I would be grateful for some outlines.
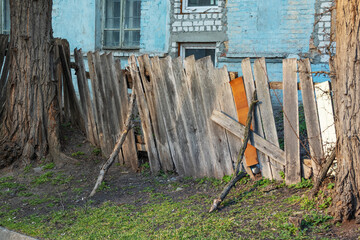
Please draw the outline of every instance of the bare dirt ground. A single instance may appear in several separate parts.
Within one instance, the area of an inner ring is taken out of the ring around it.
[[[62,126],[62,140],[63,150],[68,156],[72,156],[76,161],[70,162],[52,163],[45,159],[38,163],[33,163],[25,167],[15,166],[0,171],[0,224],[11,228],[13,222],[34,215],[46,215],[52,212],[72,209],[79,207],[101,207],[106,201],[118,206],[130,204],[139,208],[148,204],[152,203],[154,194],[162,194],[177,202],[192,198],[200,193],[204,202],[196,202],[199,206],[199,211],[205,213],[210,207],[209,203],[220,193],[225,184],[211,179],[200,179],[182,178],[174,174],[162,174],[158,176],[151,175],[146,163],[146,155],[139,156],[144,163],[141,172],[135,173],[117,164],[113,165],[105,178],[105,182],[93,198],[87,199],[98,176],[100,167],[105,160],[99,153],[98,149],[88,143],[81,132],[69,125]],[[267,206],[269,199],[276,202],[286,201],[294,196],[303,196],[307,189],[298,189],[283,187],[280,183],[264,182],[255,183],[248,180],[238,185],[217,213],[225,217],[232,213],[235,219],[237,212],[242,212],[242,206],[247,207],[253,203],[256,209],[260,206]],[[324,229],[317,230],[315,225],[304,232],[304,238],[299,238],[296,234],[296,239],[358,239],[360,227],[353,222],[349,222],[338,225],[333,225],[330,219]],[[285,209],[305,215],[307,211],[300,208],[301,202],[297,200],[284,205]],[[269,239],[273,237],[254,235],[250,237],[245,236],[241,233],[239,238],[250,239]],[[264,224],[255,224],[253,228],[255,232],[267,231]],[[252,198],[244,205],[238,205],[241,199],[253,192]],[[329,183],[325,183],[323,198],[328,196]],[[250,224],[248,219],[242,223],[241,217],[238,222],[242,228]],[[293,239],[290,237],[278,237],[282,239]],[[12,216],[14,220],[8,219],[8,216]],[[61,222],[57,228],[62,229]],[[258,214],[265,210],[260,210]],[[237,228],[233,228],[235,233]]]

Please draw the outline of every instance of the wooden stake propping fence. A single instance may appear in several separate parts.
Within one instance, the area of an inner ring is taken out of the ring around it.
[[[256,97],[256,91],[254,91],[250,107],[249,108],[246,124],[245,132],[244,137],[243,144],[238,155],[236,168],[233,176],[229,183],[227,184],[221,194],[220,194],[219,198],[215,199],[214,198],[213,204],[210,209],[209,212],[210,213],[216,210],[220,204],[226,197],[230,191],[235,185],[239,180],[246,176],[246,172],[240,172],[240,167],[242,163],[244,155],[250,136],[250,128],[254,109],[255,105],[258,101]]]
[[[113,150],[113,151],[108,159],[101,168],[99,176],[93,189],[89,196],[90,197],[91,197],[95,194],[97,189],[101,184],[103,180],[105,175],[110,167],[111,166],[118,155],[121,148],[125,140],[128,133],[131,129],[133,127],[132,120],[133,115],[134,111],[135,99],[136,96],[135,91],[133,86],[127,117],[124,127],[124,129]]]

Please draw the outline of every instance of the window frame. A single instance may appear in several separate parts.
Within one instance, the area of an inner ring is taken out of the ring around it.
[[[106,20],[107,16],[106,15],[106,1],[108,0],[103,0],[102,3],[102,14],[101,35],[101,43],[102,49],[115,50],[123,49],[126,50],[139,50],[140,48],[140,41],[138,46],[124,46],[124,39],[125,31],[140,31],[140,35],[141,33],[141,24],[139,28],[130,29],[125,29],[125,1],[127,0],[120,0],[120,27],[118,28],[105,28]],[[105,43],[105,32],[106,30],[110,31],[119,30],[120,38],[120,44],[117,46],[106,46]],[[141,5],[142,1],[140,0],[140,14],[141,12]],[[140,23],[141,21],[141,14],[140,16]],[[141,34],[140,37],[141,39]]]
[[[182,13],[205,13],[203,12],[209,13],[220,12],[221,10],[221,0],[217,0],[217,6],[202,6],[194,7],[188,6],[188,0],[182,0]]]
[[[5,4],[4,4],[6,0],[0,0],[0,9],[1,13],[0,24],[0,34],[6,34],[10,35],[10,27],[9,30],[5,30],[5,18],[5,14],[4,14],[6,9],[5,8]],[[9,23],[10,21],[10,11],[6,16],[9,16]],[[8,3],[9,5],[9,1],[11,0],[8,0]]]
[[[214,66],[216,66],[217,62],[217,55],[218,51],[216,45],[216,43],[212,43],[212,42],[210,43],[179,43],[180,51],[179,50],[181,59],[183,60],[187,57],[185,57],[185,50],[188,49],[211,49],[215,50],[214,57]]]

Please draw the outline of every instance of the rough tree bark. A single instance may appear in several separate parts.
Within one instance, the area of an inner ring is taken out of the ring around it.
[[[52,9],[52,0],[10,0],[11,21],[10,44],[10,69],[9,76],[6,88],[6,100],[3,111],[0,112],[0,167],[5,167],[13,162],[21,159],[27,162],[44,157],[49,154],[56,157],[60,150],[59,135],[59,111],[57,93],[57,84],[53,79],[53,66],[52,61],[53,52],[52,19],[51,15]]]
[[[360,113],[360,15],[360,0],[337,0],[336,12],[337,16],[336,25],[336,45],[337,43],[335,62],[336,77],[333,81],[336,120],[335,122],[337,137],[337,150],[338,170],[336,180],[336,196],[333,202],[335,210],[334,213],[336,221],[340,221],[349,220],[355,218],[360,221],[360,197],[359,193],[360,187]]]

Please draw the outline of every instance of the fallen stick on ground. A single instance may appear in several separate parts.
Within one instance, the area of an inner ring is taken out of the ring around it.
[[[209,212],[210,213],[216,210],[221,203],[226,197],[230,191],[235,185],[239,180],[246,176],[246,172],[240,172],[240,167],[242,163],[244,154],[250,137],[250,129],[252,118],[253,113],[255,106],[255,105],[258,101],[256,95],[256,91],[254,91],[251,104],[249,109],[247,118],[245,131],[244,135],[243,144],[238,155],[236,168],[233,176],[229,183],[226,185],[224,189],[220,195],[217,199],[214,199],[213,204],[210,209]]]
[[[313,198],[318,192],[320,188],[321,183],[322,183],[326,176],[328,171],[332,164],[335,159],[336,155],[336,151],[334,149],[329,157],[328,155],[324,165],[323,164],[322,168],[317,177],[315,180],[314,186],[310,194],[310,197]]]
[[[134,87],[133,85],[130,101],[127,117],[124,128],[119,139],[118,140],[113,150],[113,151],[108,159],[101,168],[99,176],[93,189],[89,196],[90,197],[91,197],[95,194],[98,187],[99,187],[103,180],[105,175],[119,153],[120,150],[126,138],[127,134],[133,126],[132,121],[132,116],[134,111],[135,99],[136,96]]]

